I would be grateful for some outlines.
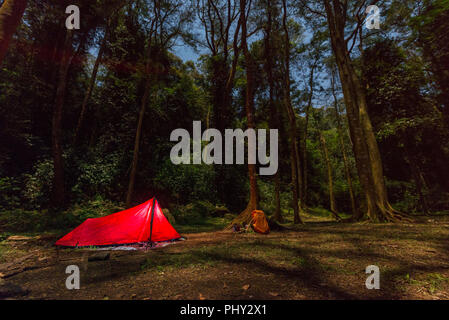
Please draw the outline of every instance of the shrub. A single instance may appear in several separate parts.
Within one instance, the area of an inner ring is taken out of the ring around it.
[[[47,210],[25,210],[20,208],[3,210],[0,215],[0,232],[39,232],[51,230],[64,230],[73,228],[79,225],[85,220],[89,218],[94,218],[106,215],[123,210],[123,208],[112,202],[97,196],[94,200],[86,202],[82,204],[77,204],[65,211],[59,212],[50,212]]]
[[[32,174],[23,174],[24,179],[22,195],[27,204],[30,208],[37,209],[42,207],[47,204],[48,204],[51,187],[53,176],[53,161],[48,159],[37,162],[34,166]]]
[[[115,186],[114,181],[120,173],[120,155],[116,153],[112,153],[105,156],[103,155],[99,156],[97,155],[92,156],[89,161],[81,160],[76,164],[79,171],[75,173],[76,179],[73,183],[72,191],[75,199],[82,200],[91,198],[99,194],[107,196],[112,193]]]
[[[187,205],[179,205],[175,207],[173,213],[178,224],[204,224],[208,217],[212,216],[215,209],[214,205],[208,201],[196,201]]]
[[[19,196],[21,188],[19,183],[16,179],[9,177],[0,178],[0,208],[12,208],[16,207],[20,205],[20,200]]]

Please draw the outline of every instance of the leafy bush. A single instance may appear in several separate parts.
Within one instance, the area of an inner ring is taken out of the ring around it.
[[[2,211],[0,215],[0,230],[4,231],[17,232],[27,232],[36,230],[40,226],[40,222],[46,220],[44,214],[38,211],[28,211],[20,209],[10,209]]]
[[[23,174],[24,179],[23,188],[22,194],[26,205],[34,209],[42,207],[49,202],[49,198],[53,176],[53,160],[48,159],[37,162],[34,166],[32,174]]]
[[[410,213],[415,213],[420,210],[420,204],[419,197],[416,193],[414,184],[408,182],[398,181],[386,180],[386,184],[389,194],[389,198],[394,207],[398,210],[403,212]]]
[[[124,209],[112,202],[97,196],[94,200],[81,204],[76,204],[67,211],[59,212],[51,212],[47,210],[35,210],[13,209],[3,210],[0,214],[0,232],[40,232],[50,230],[64,230],[74,228],[88,218],[94,218],[110,214]]]
[[[20,205],[20,199],[18,195],[21,189],[19,183],[16,179],[9,177],[0,178],[0,208],[11,208],[16,207]]]
[[[115,186],[114,181],[120,174],[120,162],[121,156],[117,152],[105,155],[101,153],[99,157],[96,153],[87,161],[83,159],[77,161],[79,162],[74,165],[77,166],[77,172],[73,175],[77,177],[72,188],[75,199],[82,200],[91,198],[98,194],[105,195],[109,195],[112,193]]]
[[[178,224],[204,224],[208,216],[209,218],[215,210],[215,206],[208,201],[196,201],[186,205],[180,205],[175,207],[173,213]]]
[[[109,200],[105,199],[98,195],[94,199],[80,204],[76,204],[67,211],[68,214],[78,218],[78,220],[83,221],[89,218],[94,218],[108,215],[125,209],[124,207],[120,206],[116,203]]]

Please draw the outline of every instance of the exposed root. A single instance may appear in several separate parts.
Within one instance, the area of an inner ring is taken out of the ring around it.
[[[391,222],[395,223],[402,222],[407,222],[412,223],[413,221],[410,217],[409,219],[409,215],[398,213],[391,211],[388,210],[384,213],[386,213],[385,218],[386,222]]]
[[[251,215],[253,210],[249,207],[248,206],[245,210],[240,213],[237,217],[232,220],[230,224],[226,227],[226,229],[230,229],[235,224],[245,225],[250,223],[252,219],[252,215]]]
[[[412,223],[413,221],[410,216],[410,215],[403,213],[392,208],[390,204],[387,203],[386,206],[380,205],[378,205],[378,209],[380,213],[380,214],[377,215],[377,220],[379,220],[379,222],[388,222],[392,223],[407,222]],[[372,216],[371,216],[368,211],[368,217],[372,218]]]

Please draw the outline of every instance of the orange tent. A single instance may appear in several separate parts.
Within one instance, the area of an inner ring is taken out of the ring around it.
[[[256,210],[252,211],[252,219],[251,224],[254,231],[263,234],[268,234],[270,231],[269,227],[268,222],[263,211],[259,210]]]

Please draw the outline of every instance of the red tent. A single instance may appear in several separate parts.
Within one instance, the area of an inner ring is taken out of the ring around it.
[[[164,215],[155,198],[144,203],[132,208],[106,216],[98,218],[88,219],[72,231],[56,242],[56,245],[74,247],[128,244],[140,242],[158,242],[178,239],[180,236],[172,226]]]

